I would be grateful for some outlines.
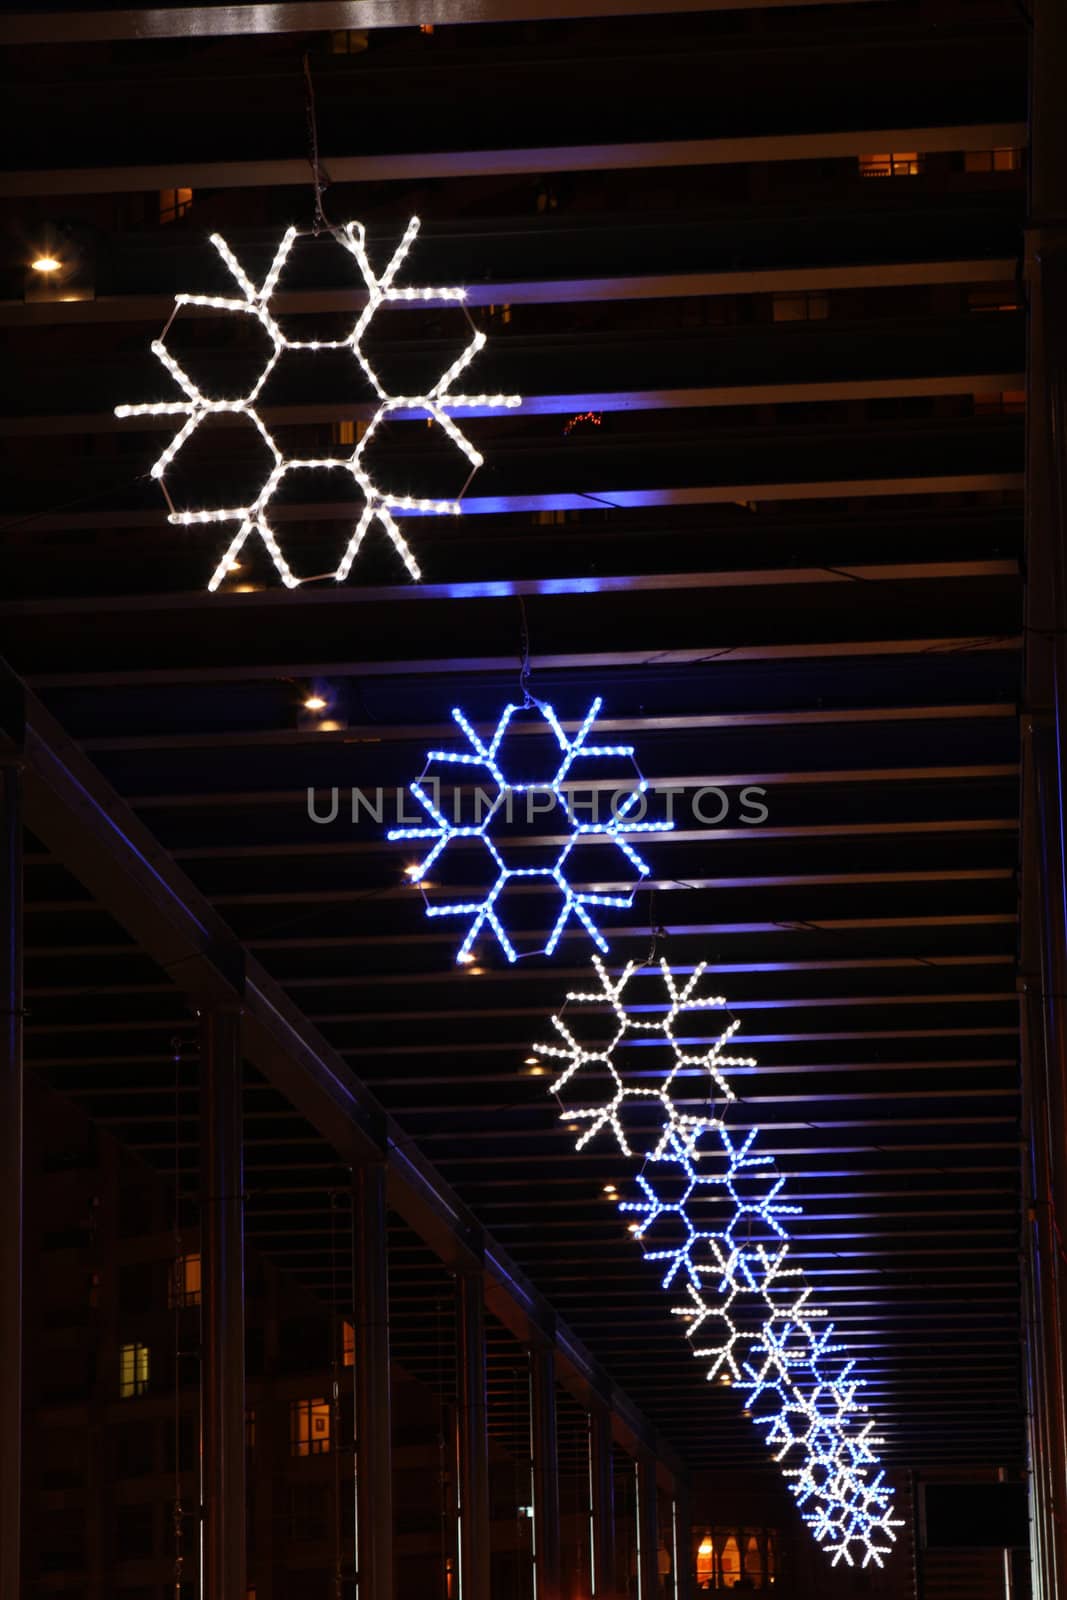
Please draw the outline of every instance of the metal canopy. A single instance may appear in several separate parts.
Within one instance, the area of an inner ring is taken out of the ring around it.
[[[147,470],[163,436],[113,423],[112,404],[164,392],[148,351],[175,287],[218,292],[202,236],[216,228],[254,262],[288,219],[308,215],[299,40],[286,37],[293,7],[255,7],[261,34],[225,38],[233,13],[160,12],[61,13],[46,66],[88,130],[81,145],[40,127],[0,181],[9,228],[2,314],[20,379],[0,421],[7,470],[0,617],[6,657],[30,687],[27,1047],[32,1068],[164,1170],[195,1137],[194,962],[245,995],[253,1020],[246,1102],[250,1226],[256,1246],[324,1297],[331,1292],[326,1184],[360,1139],[390,1144],[395,1209],[426,1238],[443,1195],[464,1221],[513,1332],[555,1309],[573,1381],[624,1388],[690,1467],[765,1459],[730,1392],[708,1387],[602,1186],[621,1174],[607,1147],[578,1155],[527,1056],[587,958],[571,937],[552,962],[454,968],[455,928],[428,920],[380,821],[347,822],[349,790],[402,789],[449,730],[452,705],[486,726],[516,690],[524,600],[535,686],[572,723],[600,693],[608,728],[637,747],[648,779],[679,788],[677,832],[649,843],[655,896],[607,919],[613,959],[643,958],[655,923],[675,964],[712,961],[760,1068],[737,1076],[737,1127],[758,1126],[806,1211],[795,1227],[798,1256],[864,1369],[894,1467],[1013,1465],[1021,1459],[1018,1050],[1015,969],[1024,323],[1014,279],[1021,246],[1022,170],[991,152],[1023,144],[1025,22],[1011,4],[982,23],[886,3],[640,18],[641,7],[553,7],[528,38],[479,7],[428,37],[400,25],[351,57],[313,40],[333,216],[364,216],[379,246],[416,210],[428,219],[413,281],[477,279],[474,317],[489,335],[483,379],[532,397],[517,415],[469,423],[487,459],[460,520],[409,520],[428,583],[412,587],[378,546],[345,587],[278,592],[255,551],[219,596],[204,595],[218,530],[170,528]],[[467,141],[420,113],[406,148],[382,125],[344,123],[350,103],[378,105],[405,71],[442,105],[458,67],[514,90],[512,123]],[[95,229],[96,300],[21,302],[26,242],[64,216]],[[272,398],[274,422],[311,442],[362,413],[343,376],[291,373]],[[352,515],[336,498],[290,504],[278,529],[302,570],[323,572]],[[326,318],[351,302],[322,255],[296,267],[288,312]],[[738,83],[720,99],[673,94],[666,40]],[[383,465],[429,483],[449,459],[398,422]],[[222,429],[198,469],[223,494],[248,464],[238,433]],[[388,333],[412,365],[453,333],[408,311]],[[192,186],[189,217],[156,227],[133,191]],[[192,325],[189,344],[224,371],[242,352],[216,319]],[[650,62],[641,116],[604,104],[644,50]],[[918,172],[862,179],[858,156],[916,151]],[[178,93],[200,73],[233,89],[175,118]],[[137,142],[115,109],[147,88],[159,93]],[[309,821],[306,790],[343,792],[337,825]],[[729,805],[718,825],[691,819],[693,795],[715,785]],[[188,1040],[179,1127],[173,1121],[172,1035]],[[315,730],[301,705],[324,684],[339,726]],[[102,41],[165,26],[177,37],[114,52]],[[766,822],[741,817],[743,787],[765,788]],[[543,925],[543,895],[517,900],[518,926]],[[568,94],[566,129],[548,139],[545,112]],[[163,886],[178,885],[195,924],[175,920]],[[35,92],[14,84],[13,104],[32,123]],[[141,858],[117,859],[115,822]]]

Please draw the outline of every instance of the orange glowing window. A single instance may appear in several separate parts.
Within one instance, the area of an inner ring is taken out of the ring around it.
[[[331,1445],[330,1410],[328,1402],[322,1398],[291,1401],[290,1406],[290,1454],[299,1457],[329,1453]]]
[[[737,1538],[731,1533],[722,1545],[720,1555],[720,1587],[732,1588],[739,1582],[741,1574],[741,1559]]]
[[[697,1560],[696,1569],[698,1586],[703,1589],[710,1589],[714,1587],[715,1579],[714,1556],[714,1546],[710,1532],[706,1532],[697,1549]]]
[[[969,151],[964,153],[964,170],[969,173],[1019,170],[1022,163],[1022,150],[1011,147],[1001,147],[986,151]]]
[[[201,1303],[202,1290],[201,1257],[199,1253],[189,1253],[181,1256],[175,1261],[171,1278],[169,1302],[171,1308],[197,1305]]]
[[[758,1537],[754,1534],[750,1534],[747,1539],[745,1547],[744,1568],[744,1576],[747,1583],[756,1588],[761,1587],[763,1577],[761,1552]]]
[[[922,158],[917,152],[865,155],[859,156],[859,174],[864,177],[887,177],[920,175],[922,164]]]
[[[974,415],[1015,415],[1024,414],[1026,407],[1026,393],[1020,390],[988,394],[978,394],[973,397]]]
[[[184,217],[192,207],[194,197],[192,188],[172,188],[159,191],[159,223],[169,223]]]
[[[345,1320],[342,1325],[342,1355],[344,1367],[355,1367],[355,1331],[353,1323]]]

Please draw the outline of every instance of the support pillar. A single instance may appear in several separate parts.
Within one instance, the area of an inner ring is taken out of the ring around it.
[[[481,1274],[475,1271],[461,1271],[457,1278],[457,1479],[459,1507],[459,1555],[460,1583],[458,1600],[490,1600],[490,1538],[486,1364],[484,1296]]]
[[[530,1368],[531,1443],[534,1521],[534,1560],[535,1600],[561,1600],[561,1574],[560,1504],[555,1379],[555,1354],[553,1345],[545,1343],[531,1347],[529,1354]]]
[[[638,1600],[656,1600],[659,1586],[658,1559],[658,1518],[656,1461],[650,1456],[642,1455],[637,1463],[638,1596]]]
[[[590,1412],[590,1456],[593,1592],[594,1600],[615,1600],[615,1521],[611,1415],[606,1405],[594,1404]]]
[[[353,1193],[354,1309],[355,1347],[354,1351],[356,1512],[355,1558],[358,1600],[391,1600],[393,1589],[392,1443],[386,1168],[382,1161],[356,1168]]]
[[[673,1538],[672,1561],[674,1576],[674,1600],[691,1600],[694,1576],[692,1554],[692,1515],[688,1482],[675,1479],[673,1498]]]
[[[1067,74],[1067,16],[1061,0],[1034,0],[1031,35],[1030,183],[1026,257],[1029,327],[1026,516],[1027,623],[1023,731],[1021,942],[1026,1220],[1024,1262],[1027,1407],[1029,1430],[1032,1590],[1044,1600],[1067,1600],[1067,1282],[1062,1241],[1067,1235],[1067,1174],[1062,1154],[1067,1135],[1067,937],[1064,764],[1067,747],[1067,371],[1067,110],[1062,91]]]
[[[246,1600],[244,1297],[242,1111],[242,1066],[239,1010],[216,1008],[203,1014],[201,1021],[201,1104],[202,1194],[201,1217],[202,1291],[202,1472],[204,1600]]]
[[[19,1600],[22,1454],[22,1375],[23,1139],[23,845],[20,770],[15,764],[0,765],[0,1197],[0,1381],[0,1600]]]

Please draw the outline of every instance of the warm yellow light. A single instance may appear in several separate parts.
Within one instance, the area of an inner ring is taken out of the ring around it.
[[[50,255],[42,255],[35,259],[31,264],[33,270],[43,274],[49,274],[60,270],[62,263],[56,258]]]
[[[242,570],[242,563],[237,560],[231,560],[227,565],[227,570],[230,572],[236,572]]]
[[[525,1058],[524,1064],[531,1067],[539,1065],[539,1057],[532,1055]]]
[[[304,708],[309,711],[314,712],[324,711],[327,707],[327,702],[321,695],[313,694],[307,697],[304,702]]]
[[[471,952],[461,952],[457,958],[458,963],[470,967],[474,965],[476,958]]]
[[[409,864],[404,869],[405,874],[414,881],[418,881],[420,874],[420,868],[419,864]]]
[[[698,1548],[698,1556],[707,1557],[713,1555],[713,1544],[710,1535],[706,1534],[702,1540]]]
[[[611,1183],[603,1185],[603,1193],[609,1196],[613,1196],[617,1195],[617,1189],[615,1185]]]
[[[529,1075],[536,1076],[540,1076],[545,1074],[545,1068],[539,1064],[529,1067]]]

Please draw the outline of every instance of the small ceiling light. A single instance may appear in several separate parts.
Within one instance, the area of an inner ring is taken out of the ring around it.
[[[539,1076],[544,1075],[546,1069],[541,1064],[535,1064],[528,1068],[529,1075],[534,1076]]]
[[[475,963],[476,958],[472,952],[467,951],[460,954],[457,958],[458,963],[470,967]]]
[[[327,709],[327,701],[320,695],[316,694],[312,694],[307,697],[303,703],[306,710],[313,712],[319,712]]]
[[[42,274],[50,274],[61,269],[62,263],[55,257],[47,254],[43,254],[35,259],[31,264],[32,270]]]
[[[722,1386],[731,1386],[733,1381],[732,1376],[729,1372],[723,1372],[720,1376],[719,1381]]]
[[[539,1065],[539,1058],[535,1055],[529,1055],[525,1060],[524,1064],[528,1066],[534,1066]]]
[[[417,883],[420,877],[420,866],[417,862],[413,864],[408,864],[404,869],[405,875]]]
[[[230,573],[242,570],[242,563],[237,560],[232,560],[228,564],[227,569]]]
[[[603,1185],[603,1193],[610,1197],[614,1197],[618,1195],[617,1187],[611,1183]]]

